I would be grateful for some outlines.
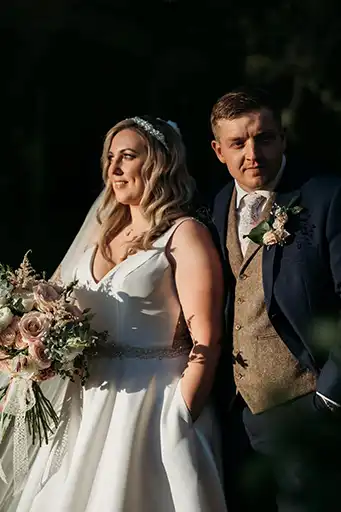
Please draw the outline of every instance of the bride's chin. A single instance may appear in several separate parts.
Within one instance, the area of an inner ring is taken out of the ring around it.
[[[125,204],[129,203],[129,198],[127,194],[125,194],[118,190],[114,188],[113,187],[114,196],[118,203]]]
[[[123,205],[132,206],[137,206],[140,204],[141,198],[139,197],[132,197],[132,195],[128,194],[121,193],[116,190],[116,192],[114,189],[114,195],[117,202]]]
[[[139,204],[133,198],[117,194],[115,194],[115,199],[116,197],[117,202],[123,205],[130,206],[136,206],[136,204]]]

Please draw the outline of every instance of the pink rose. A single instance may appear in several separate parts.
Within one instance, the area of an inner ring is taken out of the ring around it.
[[[6,347],[10,347],[14,344],[16,337],[16,333],[14,329],[10,326],[8,326],[0,335],[0,345],[2,345]]]
[[[19,325],[20,333],[23,339],[29,343],[33,343],[42,340],[47,333],[50,327],[50,322],[46,315],[37,311],[33,311],[26,314],[22,317]]]
[[[10,325],[10,327],[14,330],[16,335],[15,338],[14,344],[14,348],[18,350],[22,350],[28,346],[28,342],[22,338],[22,336],[20,332],[20,324],[21,318],[17,316],[15,316],[12,321]]]
[[[30,355],[39,368],[40,369],[45,369],[49,368],[51,364],[51,361],[48,357],[46,353],[46,346],[40,341],[36,341],[35,343],[31,343],[28,350]]]
[[[10,370],[10,361],[9,357],[7,353],[1,350],[0,351],[0,371],[5,372]]]
[[[33,290],[34,294],[34,297],[39,309],[45,312],[53,311],[55,305],[54,303],[60,299],[61,295],[59,287],[49,284],[45,282],[41,282],[36,286],[35,286]]]
[[[24,340],[20,332],[19,332],[15,334],[17,335],[16,336],[14,344],[14,348],[18,350],[21,350],[27,347],[28,346],[28,342],[25,338]]]

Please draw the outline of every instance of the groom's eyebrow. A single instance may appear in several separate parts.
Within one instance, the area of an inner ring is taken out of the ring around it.
[[[240,136],[236,136],[234,137],[229,137],[227,138],[228,142],[232,142],[233,144],[233,142],[244,141],[245,139],[245,137]]]
[[[264,130],[260,132],[255,135],[255,138],[260,138],[264,136],[271,136],[276,135],[276,130],[272,129],[267,129],[269,130]]]

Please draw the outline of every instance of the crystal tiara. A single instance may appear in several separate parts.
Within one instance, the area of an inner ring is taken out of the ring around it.
[[[141,118],[136,116],[137,117],[127,118],[132,121],[142,128],[142,129],[150,134],[162,143],[165,148],[168,149],[167,143],[166,142],[165,137],[162,132],[158,130],[149,122]]]

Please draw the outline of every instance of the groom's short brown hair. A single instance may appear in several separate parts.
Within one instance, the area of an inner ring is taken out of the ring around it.
[[[251,112],[259,111],[264,108],[270,110],[273,114],[275,119],[281,128],[281,112],[268,92],[262,89],[250,89],[242,87],[234,90],[222,96],[215,104],[212,109],[210,121],[213,133],[216,137],[216,128],[220,120],[225,119],[234,119]]]

